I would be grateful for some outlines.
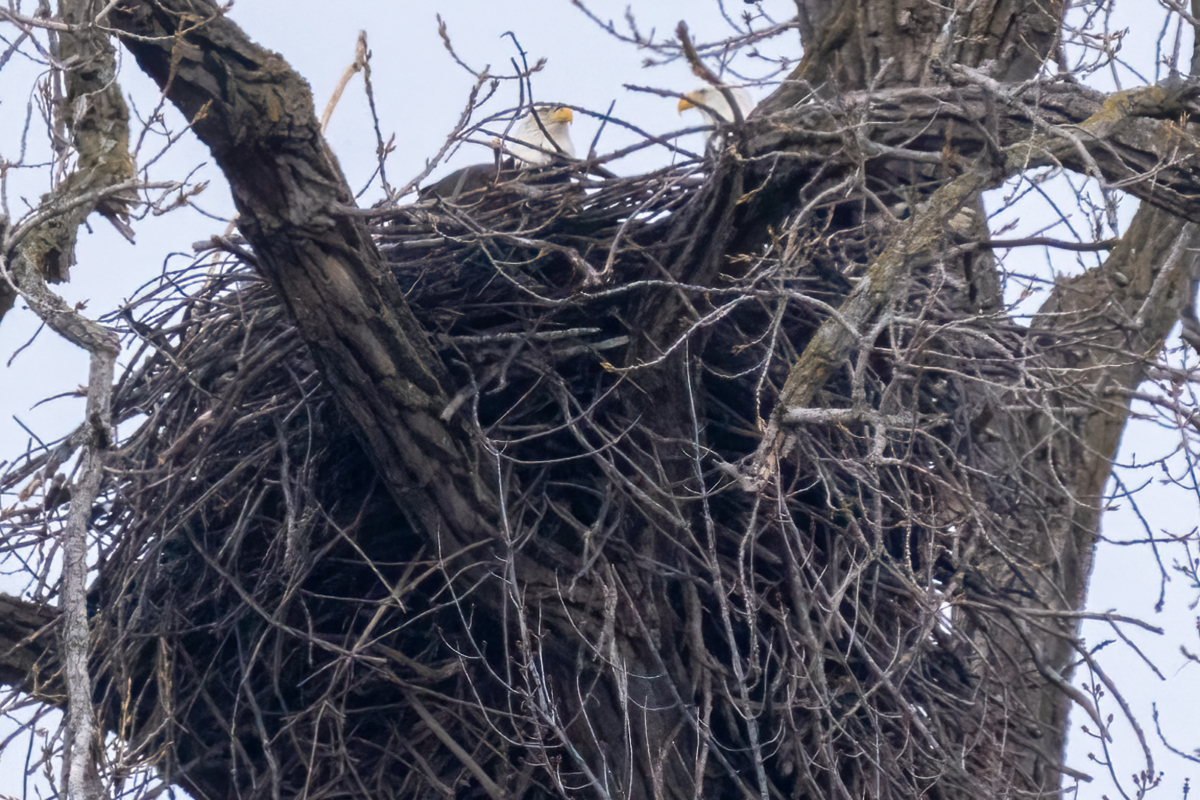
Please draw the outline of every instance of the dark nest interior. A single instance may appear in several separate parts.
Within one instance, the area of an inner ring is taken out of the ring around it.
[[[121,435],[94,524],[100,555],[94,588],[97,693],[104,725],[128,743],[125,757],[204,798],[764,797],[886,797],[999,796],[1024,753],[1037,749],[1036,713],[1014,703],[1014,682],[1038,679],[1023,667],[1021,630],[1003,610],[1010,598],[1029,595],[1029,566],[1003,548],[1009,529],[1030,519],[1022,479],[994,463],[1005,430],[1023,430],[1021,400],[1040,385],[1027,334],[998,310],[998,288],[977,280],[993,263],[950,229],[942,251],[920,265],[848,360],[835,364],[810,408],[793,413],[787,449],[763,486],[745,476],[787,372],[904,218],[887,220],[858,191],[823,198],[824,185],[803,186],[797,212],[742,251],[724,255],[709,286],[677,284],[672,266],[689,248],[683,213],[719,176],[699,162],[652,174],[605,180],[557,171],[526,173],[485,192],[376,210],[376,241],[453,380],[444,416],[469,433],[484,480],[501,497],[500,542],[454,552],[410,522],[381,481],[279,301],[243,258],[209,253],[151,287],[129,307],[127,335],[141,349],[114,393]],[[56,471],[72,450],[71,441],[18,465],[5,484]],[[28,541],[46,537],[67,507],[53,503],[20,521]],[[1047,777],[1024,774],[1025,790]]]

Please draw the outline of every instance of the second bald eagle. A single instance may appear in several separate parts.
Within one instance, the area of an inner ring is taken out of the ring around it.
[[[727,123],[735,121],[735,116],[727,99],[721,90],[713,86],[705,86],[687,94],[679,101],[678,108],[679,113],[694,108],[699,110],[714,124]],[[729,91],[737,105],[743,120],[748,116],[755,106],[755,102],[746,90],[741,88],[730,88]]]

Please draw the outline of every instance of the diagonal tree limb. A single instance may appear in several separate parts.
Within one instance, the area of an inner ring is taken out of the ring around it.
[[[192,123],[229,180],[245,237],[253,246],[260,270],[286,303],[319,366],[357,427],[357,432],[387,488],[414,525],[452,553],[494,536],[498,511],[496,497],[479,472],[466,431],[439,418],[449,400],[445,371],[383,262],[361,218],[343,211],[355,203],[337,162],[322,137],[307,84],[278,55],[256,46],[208,0],[170,0],[158,3],[135,0],[114,7],[106,18],[142,68]]]
[[[830,376],[862,343],[861,338],[896,295],[915,263],[929,257],[942,243],[947,223],[961,207],[989,183],[991,176],[987,170],[977,167],[934,192],[926,207],[917,211],[881,254],[872,261],[858,284],[841,305],[836,316],[831,316],[820,326],[790,371],[749,469],[751,485],[760,489],[774,472],[774,466],[787,452],[786,416],[793,410],[807,408]]]

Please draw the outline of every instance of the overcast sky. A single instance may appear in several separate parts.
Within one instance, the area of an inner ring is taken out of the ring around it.
[[[439,37],[435,14],[440,11],[459,56],[475,69],[510,75],[517,52],[506,32],[514,34],[532,63],[545,57],[547,66],[534,77],[534,97],[604,112],[615,99],[614,114],[658,135],[700,121],[677,115],[673,100],[625,89],[629,83],[683,92],[697,85],[683,64],[646,68],[642,63],[653,54],[607,36],[567,0],[388,2],[381,0],[239,0],[230,14],[259,44],[279,52],[311,83],[319,112],[352,56],[359,29],[368,32],[377,105],[385,138],[395,135],[397,150],[388,163],[388,180],[398,187],[420,171],[459,117],[474,79],[451,59]],[[1155,734],[1149,704],[1157,700],[1165,733],[1185,752],[1200,747],[1200,727],[1195,722],[1200,674],[1179,655],[1179,644],[1200,651],[1189,603],[1196,595],[1178,579],[1171,582],[1165,612],[1154,613],[1158,592],[1157,567],[1148,548],[1101,545],[1089,605],[1096,610],[1116,609],[1170,629],[1164,638],[1134,631],[1128,634],[1158,665],[1165,679],[1160,680],[1122,643],[1101,651],[1102,662],[1121,682],[1156,752],[1156,766],[1167,773],[1158,797],[1177,798],[1185,776],[1200,777],[1197,766],[1166,755]],[[195,204],[211,217],[190,208],[137,224],[138,244],[128,245],[102,220],[82,236],[73,281],[61,289],[68,302],[88,301],[87,313],[98,316],[120,306],[171,259],[191,258],[191,243],[222,231],[232,208],[228,192],[203,147],[186,135],[156,166],[155,180],[178,179],[204,164],[196,175],[212,182]],[[47,442],[79,424],[82,402],[67,398],[34,407],[43,398],[72,390],[86,381],[87,357],[46,332],[14,358],[38,328],[37,319],[20,305],[0,323],[0,460],[17,457],[30,438],[15,418]],[[353,187],[362,188],[375,170],[376,138],[359,78],[347,90],[329,128],[329,139]],[[1153,0],[1122,0],[1112,27],[1132,29],[1122,54],[1132,68],[1118,73],[1123,89],[1156,79],[1154,44],[1165,16]],[[705,0],[653,0],[635,8],[641,33],[662,40],[685,18],[698,41],[730,34],[718,3]],[[17,159],[27,107],[40,66],[18,55],[0,73],[0,159]],[[1188,532],[1200,516],[1196,493],[1164,492],[1152,483],[1141,509],[1153,531]],[[1173,447],[1173,436],[1145,423],[1126,434],[1121,460],[1146,460]],[[15,217],[49,187],[45,169],[10,173],[6,196]],[[140,113],[148,114],[158,102],[158,93],[126,55],[120,80]],[[1070,764],[1098,777],[1079,797],[1117,796],[1087,756],[1096,744],[1073,732]],[[0,755],[0,795],[21,795],[25,740]],[[1120,510],[1105,517],[1105,535],[1118,540],[1142,539],[1146,534],[1129,501],[1120,501]],[[671,152],[656,147],[612,166],[625,175],[668,164]],[[596,120],[578,113],[572,130],[577,152],[584,154],[598,127]],[[760,47],[764,55],[798,55],[798,36],[792,31]],[[626,31],[623,2],[593,2],[592,11]],[[455,167],[490,159],[487,148],[466,146],[435,177]],[[40,161],[49,151],[35,118],[29,136],[27,162]],[[598,145],[603,153],[637,140],[611,124]],[[494,111],[517,104],[516,84],[508,82],[487,110]],[[791,0],[765,0],[761,7],[780,21],[795,7]],[[1117,724],[1117,749],[1132,757],[1138,749],[1130,734]],[[1092,645],[1113,636],[1107,626],[1087,625],[1084,633]],[[1037,228],[1045,209],[1023,209],[1021,226]],[[1090,78],[1097,88],[1109,90],[1116,78],[1109,71]],[[149,137],[140,158],[144,163],[162,144]],[[1124,780],[1141,762],[1127,757],[1118,771]],[[18,593],[22,584],[11,576],[0,589]],[[741,14],[742,0],[726,0],[730,13]],[[380,198],[377,185],[364,195],[363,205]],[[1121,216],[1127,220],[1136,204],[1124,202]],[[1036,255],[1027,269],[1048,269]],[[1165,550],[1166,566],[1182,552]],[[758,100],[770,91],[763,87],[750,90]],[[681,144],[702,148],[698,135]],[[1126,479],[1134,486],[1157,474]],[[1110,701],[1102,712],[1121,714]]]

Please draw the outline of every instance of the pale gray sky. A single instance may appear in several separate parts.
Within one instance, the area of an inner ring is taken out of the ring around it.
[[[545,57],[547,67],[533,78],[536,97],[603,111],[616,99],[614,114],[657,134],[700,122],[677,116],[674,100],[624,90],[623,84],[647,85],[682,92],[695,87],[697,81],[681,63],[646,70],[641,64],[650,54],[608,37],[566,0],[526,0],[520,3],[463,0],[423,3],[372,0],[240,0],[230,14],[257,42],[282,54],[312,85],[319,112],[353,53],[358,30],[368,31],[377,104],[385,138],[394,133],[398,149],[388,163],[390,183],[400,187],[435,153],[460,114],[473,79],[448,56],[438,35],[435,13],[441,12],[459,55],[478,70],[489,64],[494,74],[511,74],[515,49],[504,33],[512,30],[532,61]],[[1170,629],[1164,638],[1126,631],[1156,662],[1167,680],[1161,682],[1123,643],[1106,648],[1100,657],[1137,711],[1167,779],[1158,796],[1176,798],[1185,776],[1200,777],[1197,766],[1170,756],[1157,744],[1149,708],[1157,700],[1165,731],[1185,752],[1200,747],[1200,730],[1194,722],[1200,683],[1196,665],[1187,668],[1178,650],[1180,642],[1198,651],[1193,612],[1186,607],[1196,593],[1174,579],[1165,612],[1156,615],[1157,568],[1147,547],[1100,546],[1089,606],[1098,610],[1116,609]],[[0,461],[23,452],[27,437],[14,416],[47,441],[71,429],[79,420],[83,403],[66,398],[33,408],[40,399],[74,389],[86,380],[86,356],[46,332],[8,365],[15,351],[33,335],[38,323],[30,312],[18,309],[0,324]],[[138,244],[129,246],[102,219],[81,239],[75,279],[61,291],[69,301],[88,300],[88,313],[98,315],[115,308],[158,274],[171,252],[190,258],[190,243],[223,231],[224,225],[189,209],[137,224]],[[360,188],[374,170],[376,139],[359,78],[346,91],[329,130],[329,138],[353,187]],[[657,0],[636,6],[640,31],[669,38],[680,20],[686,18],[696,40],[727,36],[729,30],[715,1]],[[17,56],[0,74],[0,158],[17,158],[26,106],[39,67]],[[1146,79],[1155,80],[1155,44],[1164,14],[1152,0],[1122,0],[1113,27],[1132,29],[1122,54]],[[1152,529],[1186,533],[1200,517],[1196,495],[1151,488],[1143,501]],[[156,167],[154,179],[178,179],[209,158],[204,149],[187,135]],[[1170,452],[1174,439],[1149,425],[1134,425],[1127,434],[1122,459],[1149,459],[1151,451]],[[15,216],[48,187],[46,170],[31,170],[9,176],[8,202]],[[1098,777],[1079,797],[1119,796],[1086,756],[1096,745],[1081,735],[1072,735],[1070,764]],[[157,104],[157,92],[126,55],[121,80],[142,114]],[[0,795],[20,796],[24,740],[0,756]],[[220,175],[209,165],[200,173],[213,183],[195,202],[208,213],[228,217],[232,206]],[[1114,539],[1137,539],[1145,535],[1126,501],[1105,518],[1105,535]],[[668,164],[670,152],[658,147],[614,165],[616,172],[631,173]],[[1122,780],[1140,766],[1135,740],[1117,724]],[[584,153],[596,130],[596,120],[578,114],[572,131],[577,150]],[[624,30],[625,2],[598,0],[589,7]],[[598,147],[603,153],[634,142],[635,137],[609,125]],[[761,47],[765,53],[798,54],[798,36],[792,31]],[[515,83],[507,83],[487,110],[495,111],[517,104]],[[490,159],[484,147],[459,152],[449,168]],[[767,0],[761,5],[779,20],[795,8],[791,0]],[[37,119],[30,128],[29,153],[48,153]],[[1084,633],[1092,644],[1113,636],[1106,626],[1088,624]],[[1045,210],[1023,209],[1022,226],[1036,228]],[[1092,78],[1097,89],[1111,89],[1114,76],[1104,72]],[[1142,80],[1126,70],[1119,79],[1126,89]],[[19,592],[21,584],[12,578],[0,582],[0,590]],[[742,0],[725,0],[731,14],[741,13]],[[142,160],[161,145],[149,139]],[[1035,255],[1028,269],[1047,270]],[[765,87],[751,90],[757,100],[770,91]],[[367,204],[380,196],[374,189],[363,199]],[[1136,204],[1126,201],[1123,216],[1129,216]],[[1167,550],[1167,565],[1181,553]],[[702,148],[698,135],[685,144]],[[1110,702],[1103,712],[1121,713]]]

